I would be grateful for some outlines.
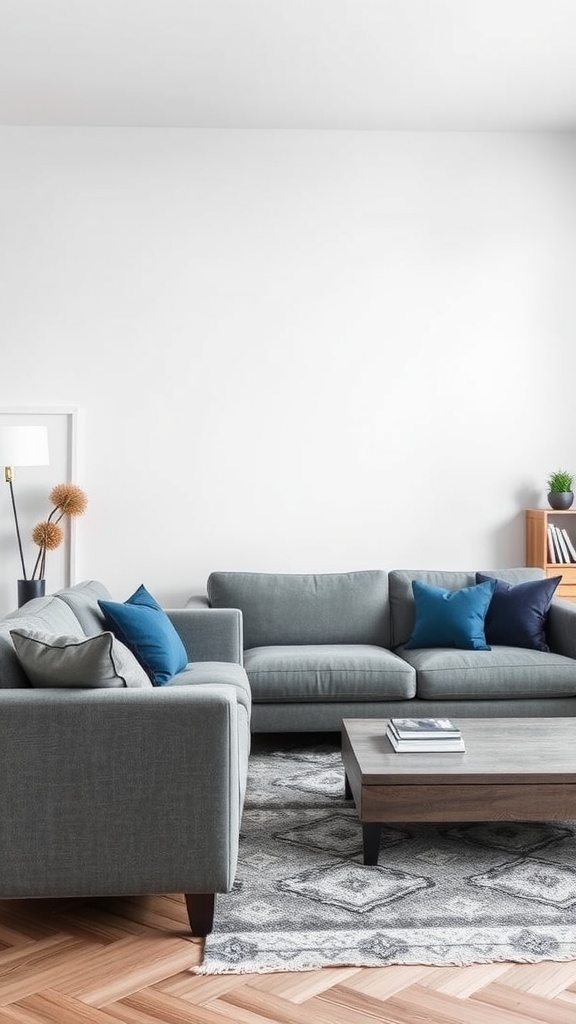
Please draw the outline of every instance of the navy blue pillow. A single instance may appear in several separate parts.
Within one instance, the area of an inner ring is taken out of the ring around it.
[[[123,604],[107,600],[99,600],[98,603],[104,615],[107,626],[121,642],[128,646],[148,674],[154,685],[164,685],[178,672],[184,669],[188,663],[187,652],[179,635],[165,612],[143,585]]]
[[[559,576],[512,585],[499,579],[495,579],[496,587],[486,617],[485,629],[487,641],[494,645],[521,647],[545,652],[549,651],[546,635],[546,621],[550,604],[562,577]],[[494,578],[476,572],[476,582],[481,583]]]
[[[405,645],[406,649],[441,647],[450,647],[468,650],[490,650],[484,634],[484,621],[496,584],[494,580],[477,585],[452,591],[413,580],[412,585],[415,603],[415,624],[410,638]]]

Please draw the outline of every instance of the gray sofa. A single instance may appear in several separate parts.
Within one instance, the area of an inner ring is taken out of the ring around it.
[[[241,623],[238,611],[172,610],[167,613],[183,641],[190,663],[164,686],[152,686],[146,678],[141,685],[101,684],[97,689],[88,677],[76,685],[31,686],[15,652],[11,629],[78,638],[79,644],[106,629],[97,600],[111,598],[103,584],[91,581],[30,602],[0,622],[0,898],[95,896],[184,892],[193,935],[204,935],[212,928],[215,894],[230,891],[234,880],[250,743],[250,689],[241,661]]]
[[[408,650],[406,646],[414,623],[413,579],[454,591],[476,583],[475,572],[439,571],[373,571],[327,574],[294,574],[213,572],[208,579],[206,604],[217,610],[236,608],[242,612],[244,633],[244,663],[252,690],[252,731],[339,731],[343,717],[418,716],[490,717],[495,716],[569,716],[576,713],[576,604],[555,598],[546,619],[550,652],[498,645],[488,651],[439,648]],[[544,571],[529,567],[486,572],[513,585],[544,578]]]

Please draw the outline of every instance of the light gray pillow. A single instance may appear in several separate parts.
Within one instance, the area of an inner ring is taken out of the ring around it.
[[[22,628],[9,631],[19,661],[30,683],[36,687],[79,687],[86,688],[119,687],[141,688],[153,686],[150,679],[133,654],[109,631],[90,637],[57,636]]]

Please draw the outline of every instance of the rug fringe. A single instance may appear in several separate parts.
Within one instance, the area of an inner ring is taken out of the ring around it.
[[[322,969],[323,965],[314,964],[309,966],[288,966],[254,965],[225,966],[213,965],[199,965],[192,968],[191,973],[198,975],[208,976],[213,975],[233,975],[255,974],[307,972]]]
[[[536,956],[492,957],[482,958],[445,960],[447,959],[428,960],[404,958],[396,960],[382,961],[366,959],[349,959],[340,963],[332,961],[293,965],[288,962],[273,964],[247,964],[237,965],[201,964],[191,968],[191,973],[203,976],[309,972],[323,969],[352,967],[359,968],[410,966],[437,967],[468,967],[481,964],[506,963],[515,964],[533,964],[542,962],[541,957]],[[562,963],[574,961],[574,955],[566,954],[546,957],[546,962]]]

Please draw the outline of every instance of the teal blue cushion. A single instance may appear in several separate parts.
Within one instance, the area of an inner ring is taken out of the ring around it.
[[[491,650],[485,639],[484,624],[486,615],[496,584],[494,579],[481,584],[452,591],[413,580],[412,585],[415,604],[415,621],[411,636],[405,646],[408,649],[440,647],[448,647],[466,650]]]
[[[107,628],[111,630],[117,638],[129,648],[146,671],[154,685],[164,685],[178,672],[184,669],[188,662],[187,652],[180,637],[167,615],[142,584],[134,594],[123,603],[99,599],[98,603],[105,617]]]

